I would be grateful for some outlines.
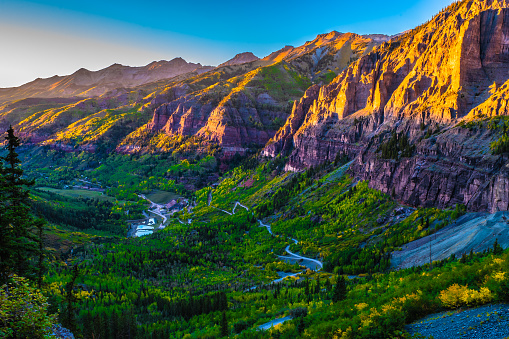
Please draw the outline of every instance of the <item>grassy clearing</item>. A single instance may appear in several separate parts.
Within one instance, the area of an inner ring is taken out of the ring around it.
[[[169,202],[174,199],[176,199],[180,197],[179,195],[172,192],[163,191],[159,190],[155,190],[146,195],[146,197],[152,201],[158,204],[165,204]]]
[[[113,197],[107,196],[100,192],[87,190],[77,189],[59,189],[47,187],[39,187],[38,190],[49,192],[53,193],[72,198],[77,198],[81,197],[93,199],[97,199],[103,201],[107,201],[114,202],[117,200]]]

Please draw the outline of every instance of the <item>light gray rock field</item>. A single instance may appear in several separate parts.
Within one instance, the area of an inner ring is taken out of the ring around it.
[[[415,241],[409,243],[403,246],[401,251],[396,251],[392,253],[391,263],[394,268],[401,269],[422,265],[430,262],[430,251],[432,261],[442,260],[448,258],[453,254],[459,257],[464,253],[468,254],[472,250],[475,252],[480,252],[492,248],[496,239],[498,239],[499,244],[505,249],[509,247],[509,212],[498,212],[494,214],[480,213],[468,213],[460,218],[452,224],[440,230],[435,233]]]

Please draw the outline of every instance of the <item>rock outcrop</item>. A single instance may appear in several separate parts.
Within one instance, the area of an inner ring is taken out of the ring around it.
[[[285,125],[281,128],[273,138],[274,141],[265,146],[262,155],[274,157],[283,152],[287,153],[293,146],[293,142],[292,138],[296,131],[303,123],[306,113],[318,96],[319,86],[317,85],[313,85],[307,90],[302,98],[298,101],[294,102],[291,115],[286,121]]]
[[[263,104],[259,105],[242,92],[224,98],[217,106],[210,102],[205,102],[204,96],[186,95],[156,108],[152,119],[147,126],[152,133],[162,132],[173,137],[179,135],[190,136],[195,135],[225,147],[237,147],[243,153],[243,147],[251,145],[264,145],[275,133],[278,128],[270,128],[272,118],[279,117],[283,122],[288,115],[283,109],[276,105],[263,108]]]
[[[286,56],[278,52],[262,61],[250,52],[238,54],[232,59],[214,68],[188,63],[180,58],[169,61],[154,62],[144,67],[128,67],[116,64],[95,73],[82,68],[70,76],[38,79],[28,84],[13,89],[0,89],[0,101],[34,97],[73,97],[67,104],[50,105],[34,112],[29,109],[5,110],[13,105],[13,101],[0,107],[0,124],[17,124],[24,141],[58,147],[65,150],[95,149],[98,144],[104,142],[121,152],[163,152],[169,150],[165,145],[173,144],[181,136],[197,136],[206,147],[207,142],[220,145],[228,153],[257,148],[266,144],[284,123],[290,112],[291,105],[301,97],[313,82],[320,84],[327,83],[352,61],[364,55],[389,38],[382,36],[365,37],[350,33],[331,32],[320,36],[302,46],[289,48]],[[301,109],[292,119],[300,120],[312,101],[308,98]],[[296,131],[301,121],[291,123],[289,136]]]

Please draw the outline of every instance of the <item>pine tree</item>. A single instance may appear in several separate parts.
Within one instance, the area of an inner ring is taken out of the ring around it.
[[[341,275],[338,275],[336,280],[336,284],[334,290],[332,299],[334,303],[338,302],[345,299],[346,297],[347,291],[346,282],[345,278]]]
[[[9,275],[13,273],[32,279],[37,279],[39,284],[42,283],[41,274],[43,267],[43,252],[42,237],[43,221],[34,221],[30,213],[29,194],[27,187],[33,185],[33,181],[22,179],[23,171],[20,167],[21,162],[16,151],[20,144],[19,140],[14,134],[14,130],[10,127],[5,138],[7,142],[7,155],[1,159],[0,172],[0,283],[5,282]]]
[[[223,337],[227,337],[229,333],[228,328],[228,324],[226,314],[225,310],[224,312],[223,310],[222,314],[220,326],[221,328],[221,336]]]
[[[498,237],[495,241],[493,248],[493,254],[498,255],[503,253],[503,249],[498,242]]]
[[[70,282],[66,284],[66,289],[65,298],[66,304],[60,315],[62,324],[72,332],[76,332],[77,327],[76,324],[76,305],[75,305],[78,300],[74,290],[75,288],[76,281],[79,275],[79,268],[77,264],[73,268]]]
[[[4,175],[3,163],[0,160],[0,285],[3,285],[7,280],[13,265],[13,249],[15,245],[11,226],[8,221],[7,215],[6,192],[6,181]]]
[[[315,287],[315,294],[316,294],[320,293],[321,289],[320,282],[320,277],[318,277],[317,280]]]
[[[299,334],[303,333],[305,329],[305,324],[304,319],[303,317],[299,317],[299,319],[297,323],[297,329]]]

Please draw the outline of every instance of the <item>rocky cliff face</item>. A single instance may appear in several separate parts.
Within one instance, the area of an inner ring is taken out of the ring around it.
[[[225,147],[238,147],[242,154],[243,147],[254,145],[264,145],[275,133],[279,126],[275,125],[275,120],[284,121],[288,116],[285,105],[266,94],[254,95],[251,90],[238,87],[232,91],[224,88],[216,92],[204,91],[200,93],[192,93],[180,97],[155,109],[152,119],[147,125],[147,129],[154,134],[162,132],[170,136],[176,136],[180,135],[189,136],[195,135]],[[248,84],[257,81],[257,74],[252,74],[253,78],[247,80]]]
[[[279,151],[293,148],[286,168],[290,170],[297,170],[326,161],[332,161],[340,151],[356,159],[351,169],[353,176],[370,181],[370,185],[387,193],[394,193],[401,201],[416,206],[450,206],[456,203],[464,203],[472,210],[508,210],[509,194],[506,189],[509,176],[506,157],[490,155],[489,143],[501,135],[484,127],[474,131],[455,126],[460,119],[475,119],[507,113],[507,82],[509,78],[509,1],[480,1],[457,1],[427,23],[380,45],[353,63],[329,84],[313,90],[294,107],[290,119],[263,150],[266,155],[275,156]],[[393,130],[407,135],[415,148],[413,157],[394,160],[381,159],[379,148],[390,136]],[[434,134],[440,128],[442,132]]]
[[[354,162],[351,168],[352,173],[362,180],[369,180],[371,186],[389,194],[394,194],[400,201],[413,206],[435,206],[443,208],[460,204],[466,205],[469,210],[494,212],[509,209],[509,192],[507,188],[509,181],[509,174],[508,157],[504,155],[492,155],[489,148],[489,143],[498,138],[499,134],[485,128],[471,130],[467,128],[456,126],[416,143],[416,151],[412,157],[397,160],[387,159],[382,159],[374,147],[364,149]]]
[[[321,91],[316,109],[317,113],[337,115],[338,120],[356,114],[367,115],[381,113],[387,118],[415,117],[416,118],[444,122],[463,117],[490,96],[490,86],[494,85],[499,86],[507,80],[509,49],[505,47],[509,37],[509,9],[505,8],[506,2],[491,2],[491,7],[486,8],[487,1],[465,1],[451,6],[448,10],[441,12],[430,22],[384,44],[376,48],[369,54],[361,58]]]
[[[338,72],[350,63],[389,38],[384,36],[378,36],[374,39],[350,33],[331,32],[327,34],[319,35],[316,39],[296,48],[290,47],[274,53],[260,61],[251,54],[241,54],[217,68],[215,72],[228,72],[227,77],[210,72],[190,83],[202,82],[205,78],[209,79],[214,78],[214,85],[196,90],[191,89],[184,95],[177,97],[155,109],[153,117],[150,122],[123,142],[124,148],[145,131],[155,134],[164,133],[168,136],[184,135],[189,136],[194,135],[220,145],[225,149],[231,149],[242,153],[246,148],[263,146],[275,133],[288,116],[288,100],[298,100],[312,81],[321,82],[334,71]],[[319,86],[313,86],[306,93],[304,98],[294,107],[298,107],[285,127],[286,131],[279,133],[290,138],[300,125],[305,113],[318,93]],[[277,142],[269,152],[278,152],[283,148],[288,148],[289,142]]]
[[[268,156],[275,157],[282,152],[286,153],[292,149],[292,138],[296,131],[302,124],[305,118],[305,114],[316,99],[318,95],[319,85],[313,85],[307,90],[302,98],[294,103],[291,114],[286,121],[285,125],[281,128],[273,138],[274,141],[266,145],[263,151],[264,156]]]

